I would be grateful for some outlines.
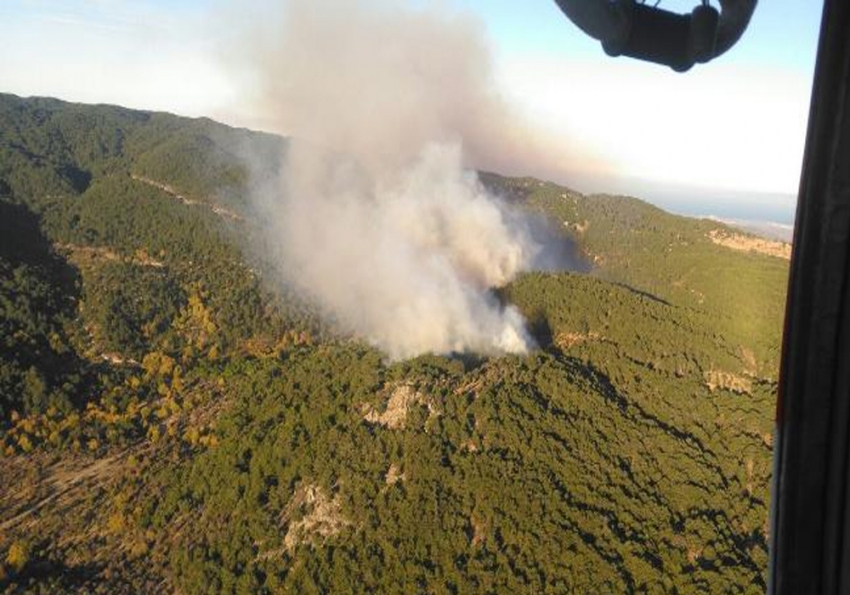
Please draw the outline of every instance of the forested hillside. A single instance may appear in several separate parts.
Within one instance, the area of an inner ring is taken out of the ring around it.
[[[738,234],[716,222],[673,216],[634,198],[584,195],[540,180],[480,174],[486,187],[521,207],[546,215],[582,251],[590,272],[528,273],[497,292],[523,312],[540,348],[526,356],[489,358],[469,353],[392,362],[356,338],[341,336],[297,295],[269,282],[264,263],[251,248],[256,216],[246,198],[252,180],[240,154],[263,155],[267,169],[277,167],[285,139],[172,115],[0,95],[0,544],[0,591],[11,593],[681,593],[763,593],[765,586],[771,436],[787,260],[717,241]]]

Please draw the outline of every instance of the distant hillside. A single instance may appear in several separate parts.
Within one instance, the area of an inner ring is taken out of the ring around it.
[[[778,223],[769,221],[756,221],[736,219],[732,219],[710,218],[764,239],[782,244],[790,244],[793,239],[794,226],[791,224]]]
[[[256,221],[246,197],[251,178],[239,155],[246,146],[276,168],[286,139],[165,114],[0,95],[0,453],[0,590],[10,593],[667,593],[761,593],[765,588],[768,492],[773,418],[787,260],[718,242],[740,233],[720,223],[674,216],[632,197],[586,196],[540,180],[480,174],[484,185],[520,206],[542,213],[578,245],[592,270],[527,274],[497,292],[524,312],[540,349],[525,357],[427,356],[393,364],[362,342],[340,336],[298,297],[266,285],[264,262],[246,252]]]
[[[594,276],[644,292],[685,310],[691,316],[699,316],[705,325],[731,343],[753,352],[761,367],[775,377],[778,366],[778,352],[784,308],[784,290],[787,278],[788,264],[786,259],[750,249],[743,239],[757,245],[757,238],[716,221],[672,215],[636,198],[604,195],[585,196],[553,184],[527,179],[514,180],[490,176],[488,183],[498,191],[520,195],[525,203],[561,222],[564,228],[582,247],[594,266]]]

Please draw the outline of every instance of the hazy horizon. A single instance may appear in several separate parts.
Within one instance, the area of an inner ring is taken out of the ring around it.
[[[388,0],[382,6],[406,6],[414,12],[438,14],[461,23],[486,41],[482,48],[493,68],[493,90],[539,136],[545,136],[546,152],[511,169],[512,162],[475,162],[473,166],[512,175],[534,175],[590,193],[605,192],[634,195],[673,212],[792,223],[802,158],[820,9],[788,1],[760,4],[745,36],[727,55],[682,75],[662,67],[606,57],[597,43],[577,30],[549,0],[517,8],[506,1],[456,0],[439,4]],[[24,96],[52,96],[71,101],[118,104],[131,108],[168,111],[187,116],[205,116],[231,125],[290,134],[254,108],[249,98],[258,90],[251,74],[227,67],[241,35],[275,8],[262,0],[236,6],[222,0],[154,1],[143,6],[124,0],[104,4],[81,1],[31,3],[13,0],[0,6],[0,30],[9,48],[0,59],[2,90]],[[671,0],[663,8],[680,12],[690,8],[685,3]]]

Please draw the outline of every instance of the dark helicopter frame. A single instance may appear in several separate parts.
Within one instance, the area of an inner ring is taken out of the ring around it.
[[[845,0],[825,0],[794,234],[781,368],[774,461],[768,595],[847,595],[850,591],[850,389],[850,4]]]

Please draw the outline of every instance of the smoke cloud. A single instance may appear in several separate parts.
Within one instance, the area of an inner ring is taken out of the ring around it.
[[[434,8],[414,9],[397,1],[287,0],[281,15],[266,14],[262,24],[254,24],[235,63],[254,81],[256,107],[276,130],[291,137],[278,177],[259,171],[255,199],[282,281],[301,290],[338,323],[398,359],[429,352],[523,353],[534,345],[516,308],[502,305],[491,289],[509,283],[519,272],[533,268],[549,257],[533,220],[489,194],[468,167],[475,165],[509,172],[528,166],[528,171],[537,171],[545,153],[495,90],[488,46],[475,21]]]

